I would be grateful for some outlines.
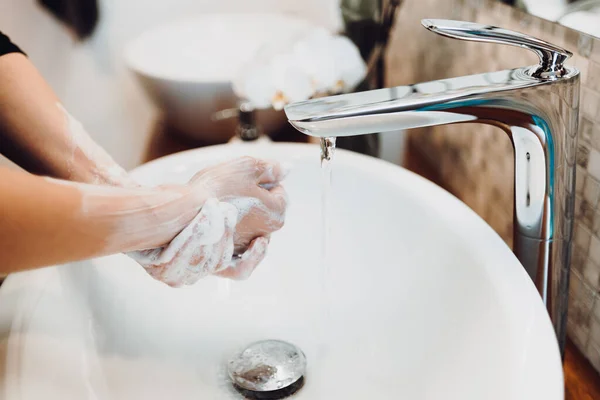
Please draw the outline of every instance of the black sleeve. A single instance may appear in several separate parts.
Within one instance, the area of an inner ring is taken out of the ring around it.
[[[20,53],[25,54],[20,48],[10,41],[10,39],[5,35],[1,32],[0,33],[0,56],[10,53]]]

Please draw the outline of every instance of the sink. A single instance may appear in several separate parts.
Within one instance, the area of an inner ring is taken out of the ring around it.
[[[10,275],[0,289],[1,371],[5,399],[233,399],[240,398],[227,382],[224,365],[229,357],[253,340],[278,339],[294,343],[304,351],[309,362],[304,386],[292,399],[453,399],[460,400],[563,399],[563,381],[559,351],[551,322],[532,282],[509,248],[485,222],[455,197],[415,174],[381,160],[338,149],[333,166],[330,263],[325,269],[321,262],[321,190],[318,146],[307,144],[266,144],[229,144],[184,152],[151,162],[136,169],[133,174],[144,183],[184,182],[201,167],[244,154],[293,162],[294,167],[286,182],[291,202],[285,228],[273,236],[268,256],[248,281],[236,282],[209,277],[188,288],[174,289],[152,279],[130,259],[122,255]]]
[[[128,43],[125,49],[125,61],[150,99],[163,114],[169,126],[186,138],[212,143],[225,142],[234,135],[237,122],[233,119],[215,122],[211,119],[215,112],[236,107],[238,100],[233,91],[231,82],[264,46],[276,46],[315,28],[314,24],[297,17],[275,13],[216,13],[189,17],[150,29]],[[266,133],[273,133],[286,124],[287,120],[283,112],[266,109],[257,111],[257,120]]]

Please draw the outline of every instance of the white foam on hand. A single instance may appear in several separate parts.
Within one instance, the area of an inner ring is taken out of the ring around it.
[[[186,226],[167,244],[161,247],[127,253],[141,264],[152,277],[174,287],[191,284],[208,275],[217,275],[234,279],[244,279],[248,277],[265,256],[270,235],[283,227],[287,202],[287,196],[281,182],[289,171],[279,163],[260,160],[249,157],[242,157],[206,168],[196,174],[186,185],[185,198],[194,204],[199,202],[203,205],[193,220]],[[151,207],[154,213],[158,212],[156,207]],[[234,258],[233,254],[237,251],[239,256]]]
[[[216,198],[208,199],[198,214],[167,246],[160,248],[131,252],[127,254],[141,264],[152,277],[174,287],[185,285],[191,285],[203,277],[219,272],[231,266],[234,248],[234,235],[237,219],[237,209],[229,203],[219,202]]]

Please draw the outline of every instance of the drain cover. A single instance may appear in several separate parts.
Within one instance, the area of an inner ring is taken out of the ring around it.
[[[295,345],[279,340],[265,340],[251,344],[231,359],[228,365],[228,374],[236,389],[247,398],[256,399],[279,399],[292,395],[303,386],[306,367],[306,358],[303,352]]]

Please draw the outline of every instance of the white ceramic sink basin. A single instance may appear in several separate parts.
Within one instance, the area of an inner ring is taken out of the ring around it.
[[[233,91],[231,81],[237,78],[239,73],[264,46],[278,46],[316,26],[300,18],[276,13],[220,13],[194,16],[151,29],[141,35],[126,46],[125,55],[127,64],[134,73],[149,97],[164,115],[169,125],[185,136],[210,142],[225,142],[235,133],[236,120],[213,121],[212,116],[216,111],[236,107],[238,100]],[[288,122],[283,113],[270,110],[260,110],[257,116],[258,121],[268,134],[276,130]]]
[[[224,363],[237,349],[255,340],[274,338],[290,341],[303,349],[309,362],[305,386],[294,397],[298,399],[450,399],[455,400],[564,399],[560,357],[550,321],[532,283],[508,247],[477,215],[450,194],[408,171],[379,160],[339,150],[334,165],[332,232],[330,273],[324,274],[320,261],[321,193],[318,147],[311,145],[287,144],[246,145],[242,143],[190,151],[158,160],[135,170],[136,177],[149,184],[186,180],[203,165],[244,154],[290,161],[295,165],[287,181],[291,204],[285,228],[273,237],[268,257],[249,280],[239,283],[210,277],[187,289],[173,289],[153,280],[134,262],[122,255],[10,276],[0,290],[2,399],[230,399],[239,398],[224,379]]]

